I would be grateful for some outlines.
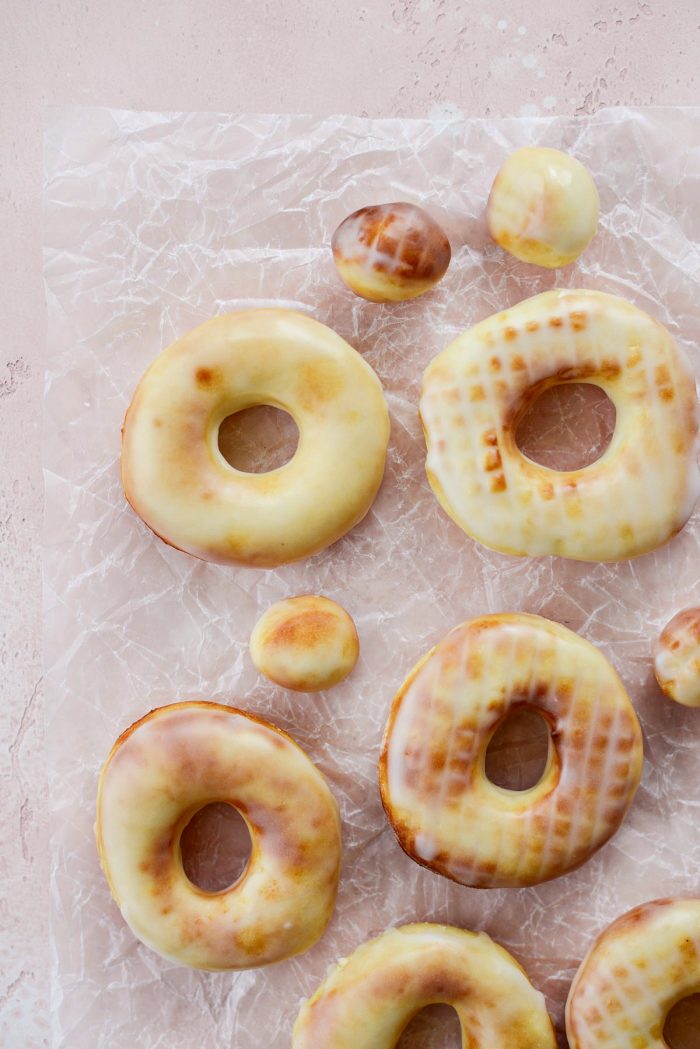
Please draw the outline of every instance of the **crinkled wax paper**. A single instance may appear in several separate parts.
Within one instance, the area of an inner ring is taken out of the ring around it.
[[[417,407],[422,369],[454,336],[487,315],[556,284],[594,288],[626,296],[666,325],[700,367],[700,110],[608,110],[583,119],[419,120],[139,113],[89,109],[54,110],[47,133],[45,264],[49,317],[46,399],[46,703],[51,785],[54,1045],[71,1049],[190,1049],[194,1046],[284,1049],[301,1000],[315,989],[331,963],[389,925],[425,919],[485,930],[515,954],[546,996],[560,1032],[567,987],[593,936],[624,910],[654,897],[699,892],[700,733],[697,715],[662,699],[653,681],[649,649],[662,624],[679,608],[699,599],[700,512],[671,544],[639,560],[611,565],[509,558],[475,544],[444,515],[427,485]],[[452,627],[472,615],[523,609],[559,620],[602,648],[622,676],[644,726],[647,757],[642,785],[621,832],[577,873],[535,888],[478,891],[458,886],[413,864],[401,851],[380,807],[375,762],[392,695],[416,660]],[[121,420],[137,381],[161,348],[213,315],[246,306],[280,304],[303,310],[341,333],[377,371],[386,390],[393,425],[385,481],[367,520],[334,546],[303,563],[272,571],[219,567],[197,561],[160,543],[124,503],[118,471]],[[215,699],[272,719],[296,739],[327,776],[343,813],[344,859],[336,912],[324,938],[305,955],[260,971],[208,974],[177,967],[141,945],[122,921],[99,868],[93,836],[97,775],[113,741],[126,726],[155,706],[187,698]],[[580,262],[556,274],[521,264],[489,242],[483,215],[491,180],[508,152],[527,143],[563,147],[590,166],[601,192],[601,231]],[[435,292],[410,302],[380,307],[356,298],[338,281],[329,249],[331,232],[346,214],[364,204],[397,199],[420,202],[443,224],[454,247],[451,268]],[[361,661],[349,680],[323,695],[291,694],[262,679],[251,664],[246,643],[258,615],[278,598],[312,590],[338,599],[355,617],[362,643]],[[552,463],[577,444],[600,442],[608,418],[601,400],[578,395],[550,402],[527,441]],[[439,1025],[419,1044],[438,1049]]]

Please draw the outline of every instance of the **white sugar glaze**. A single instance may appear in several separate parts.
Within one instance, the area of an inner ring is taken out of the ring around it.
[[[428,479],[444,509],[467,533],[493,549],[521,556],[557,555],[587,561],[612,561],[637,556],[667,542],[686,522],[700,493],[698,463],[698,407],[694,378],[687,361],[666,330],[646,314],[621,298],[597,292],[554,290],[535,297],[487,319],[462,335],[433,360],[425,372],[420,410],[426,436]],[[533,462],[520,452],[515,441],[518,422],[527,406],[550,385],[583,381],[602,387],[615,405],[617,416],[612,442],[599,460],[578,471],[555,471]]]

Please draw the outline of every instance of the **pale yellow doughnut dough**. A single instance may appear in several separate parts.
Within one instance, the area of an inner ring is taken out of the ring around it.
[[[478,1049],[556,1049],[556,1040],[543,995],[533,988],[526,974],[511,955],[482,932],[476,933],[442,925],[416,924],[392,929],[359,947],[349,958],[342,959],[301,1009],[293,1029],[291,1049],[393,1049],[412,1017],[427,1005],[445,1003],[455,1008],[462,1028],[463,1046]]]
[[[347,217],[336,230],[332,239],[332,248],[335,264],[344,283],[359,296],[377,303],[412,299],[429,290],[441,280],[449,266],[451,251],[449,240],[442,229],[422,208],[410,203],[398,202],[361,208]]]
[[[656,646],[654,661],[655,676],[661,689],[667,697],[685,706],[692,707],[700,707],[700,607],[686,609],[676,614],[663,629]]]
[[[640,780],[643,757],[641,729],[631,702],[616,672],[600,651],[583,638],[559,624],[535,615],[503,613],[473,619],[454,629],[414,667],[394,699],[385,732],[379,768],[382,802],[402,848],[416,862],[457,882],[479,888],[530,886],[562,875],[581,865],[616,832],[629,808]],[[494,734],[511,710],[524,707],[537,710],[550,728],[549,754],[541,781],[525,791],[511,791],[493,784],[485,775],[485,753]]]
[[[159,708],[131,726],[116,742],[101,773],[98,792],[96,833],[101,863],[114,898],[130,928],[142,942],[171,961],[198,969],[219,970],[246,969],[273,963],[305,951],[322,935],[334,908],[341,857],[340,823],[337,805],[322,774],[291,738],[273,725],[232,708],[204,702],[187,702]],[[246,870],[230,888],[211,894],[192,884],[184,873],[179,842],[183,829],[198,810],[215,801],[232,804],[246,820],[253,847]]]
[[[623,299],[595,291],[555,290],[530,298],[477,324],[450,344],[425,370],[420,408],[427,446],[426,470],[430,484],[444,509],[465,532],[494,550],[522,556],[558,555],[584,561],[613,561],[638,556],[665,543],[686,524],[700,492],[698,462],[698,407],[694,376],[686,359],[668,332],[651,317]],[[616,407],[616,425],[610,445],[600,459],[583,469],[556,472],[528,459],[516,445],[518,423],[526,409],[548,386],[582,381],[602,387]]]
[[[495,178],[488,202],[488,225],[492,238],[503,248],[522,261],[550,268],[560,267],[571,263],[583,252],[595,235],[599,217],[599,198],[595,184],[588,170],[572,156],[559,150],[540,147],[527,147],[518,150],[508,157]]]
[[[328,598],[312,595],[302,595],[275,603],[260,618],[253,631],[250,641],[250,652],[254,663],[260,672],[277,684],[292,690],[308,692],[330,688],[348,676],[355,665],[359,654],[359,640],[353,620],[341,606]]]
[[[669,1011],[679,1000],[700,992],[700,899],[665,899],[645,904],[625,914],[606,929],[595,942],[580,967],[572,984],[566,1007],[566,1028],[570,1049],[669,1049],[662,1032]]]
[[[122,454],[122,478],[126,499],[149,527],[169,544],[205,560],[268,567],[302,559],[336,541],[365,516],[382,481],[389,430],[388,412],[379,379],[361,356],[334,331],[307,316],[289,309],[249,309],[217,317],[193,330],[160,354],[140,381],[124,420]],[[290,462],[265,474],[244,473],[230,466],[218,448],[218,429],[227,415],[263,403],[288,411],[299,427],[299,447]]]

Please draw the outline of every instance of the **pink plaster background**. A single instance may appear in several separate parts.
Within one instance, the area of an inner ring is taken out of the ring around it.
[[[35,1049],[49,1045],[47,990],[47,883],[45,795],[41,705],[39,532],[42,501],[39,444],[45,316],[41,275],[41,113],[45,105],[78,103],[140,109],[347,112],[376,116],[419,115],[455,110],[470,116],[590,113],[607,104],[697,104],[700,100],[696,57],[700,40],[700,9],[695,0],[621,0],[616,4],[587,0],[473,0],[463,3],[452,0],[267,0],[0,0],[0,307],[3,320],[0,368],[0,447],[3,451],[0,493],[0,690],[0,812],[0,1044],[8,1049]]]

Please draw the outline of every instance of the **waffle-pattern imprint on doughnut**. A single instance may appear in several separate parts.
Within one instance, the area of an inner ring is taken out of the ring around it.
[[[428,924],[415,924],[390,930],[358,948],[349,958],[341,960],[302,1008],[293,1029],[292,1049],[394,1049],[401,1033],[416,1013],[430,1004],[444,1003],[453,1006],[460,1020],[464,1047],[471,1049],[556,1049],[555,1037],[542,994],[534,989],[523,970],[509,953],[483,933],[468,932],[452,927]]]
[[[637,556],[666,542],[685,525],[700,491],[697,457],[698,409],[694,378],[689,365],[668,332],[644,312],[620,298],[593,291],[555,290],[536,296],[477,324],[440,353],[425,370],[420,410],[427,443],[427,477],[442,506],[464,531],[490,548],[521,556],[557,555],[587,561],[612,561]],[[516,445],[517,426],[528,406],[549,386],[574,382],[592,383],[604,389],[616,408],[615,430],[608,449],[596,462],[575,471],[555,471],[531,461]]]
[[[341,278],[357,294],[373,302],[394,302],[416,297],[433,287],[446,272],[451,258],[450,243],[440,226],[420,207],[405,201],[361,208],[347,217],[335,231],[332,241],[334,259]]]
[[[569,629],[543,618],[524,614],[497,614],[474,619],[456,628],[415,666],[395,697],[387,724],[380,761],[380,786],[383,804],[403,850],[417,862],[460,883],[476,887],[533,885],[566,873],[583,863],[614,834],[625,816],[640,780],[643,757],[641,728],[619,676],[599,650]],[[489,782],[483,768],[490,739],[511,710],[520,706],[537,710],[549,724],[550,742],[546,768],[539,782],[528,790],[510,791]]]
[[[566,1029],[571,1049],[668,1049],[662,1031],[668,1012],[678,1001],[700,991],[700,899],[666,899],[651,902],[635,908],[611,924],[599,937],[580,966],[569,993],[566,1010]]]

